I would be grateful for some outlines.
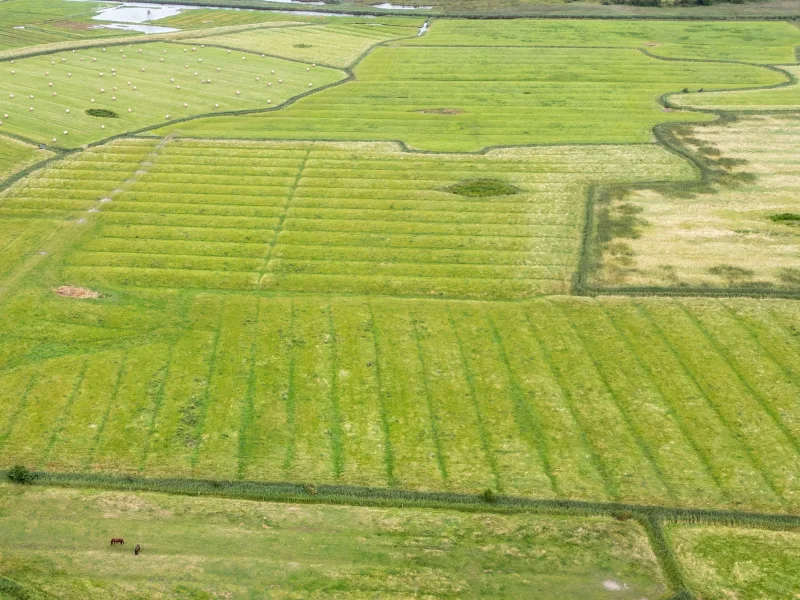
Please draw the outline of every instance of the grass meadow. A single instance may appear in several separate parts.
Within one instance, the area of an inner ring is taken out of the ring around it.
[[[0,558],[0,572],[25,591],[36,590],[48,597],[97,599],[119,594],[140,599],[282,598],[495,598],[524,599],[532,593],[543,599],[630,599],[658,596],[666,589],[644,531],[633,521],[617,522],[609,518],[467,514],[454,511],[280,504],[163,495],[46,489],[21,490],[4,484],[0,488],[0,541],[6,549]],[[124,537],[126,546],[109,548],[110,537]],[[140,543],[143,553],[135,558],[132,545]],[[619,591],[606,589],[604,582],[618,583]]]
[[[188,40],[187,43],[214,44],[307,61],[314,61],[334,67],[347,67],[377,43],[388,40],[416,35],[420,24],[410,20],[404,22],[404,26],[388,26],[383,23],[369,24],[341,24],[315,25],[259,29],[227,35],[204,37]]]
[[[592,181],[690,180],[694,173],[673,155],[653,145],[523,149],[494,151],[484,156],[407,154],[390,144],[319,144],[303,142],[244,143],[177,140],[157,147],[154,140],[122,141],[59,161],[3,194],[0,215],[4,219],[86,219],[95,224],[90,236],[65,257],[65,278],[95,285],[254,290],[288,293],[370,293],[388,295],[488,299],[512,299],[567,291],[577,259],[586,184]],[[520,194],[472,198],[448,191],[449,186],[478,176],[507,181],[519,187]],[[205,173],[201,183],[195,174],[200,166]]]
[[[682,567],[688,575],[693,590],[702,598],[735,598],[743,600],[758,600],[764,598],[792,598],[800,594],[800,534],[797,530],[785,531],[755,530],[731,527],[685,526],[676,525],[668,527],[668,533]]]
[[[88,48],[2,62],[4,89],[0,102],[3,124],[0,129],[40,142],[70,148],[148,126],[193,115],[277,106],[294,96],[314,88],[335,83],[345,76],[344,72],[310,64],[198,45],[171,43],[149,43],[143,44]],[[90,109],[104,109],[116,113],[114,118],[93,117],[85,112]]]
[[[671,98],[674,104],[682,106],[689,106],[707,109],[718,109],[728,111],[774,111],[778,110],[793,111],[800,111],[800,83],[796,83],[790,86],[774,89],[767,89],[744,91],[691,93],[678,95]],[[780,67],[789,72],[796,78],[800,76],[800,65],[784,65]]]
[[[301,99],[283,111],[240,117],[201,119],[158,130],[198,137],[216,137],[339,140],[400,140],[417,149],[441,151],[474,151],[488,146],[545,143],[618,143],[651,142],[653,125],[661,122],[713,120],[712,115],[676,111],[666,112],[656,101],[661,94],[686,88],[721,89],[776,84],[786,80],[782,74],[757,67],[739,64],[659,61],[634,49],[458,47],[423,47],[393,46],[376,48],[355,68],[356,80]]]
[[[800,182],[799,140],[800,120],[795,116],[754,115],[742,117],[734,124],[694,127],[682,135],[692,149],[738,163],[733,166],[733,173],[747,178],[732,184],[722,184],[690,194],[650,189],[638,189],[616,196],[610,207],[612,226],[620,232],[606,244],[597,282],[607,285],[696,286],[758,286],[764,289],[797,289],[800,279],[797,257],[800,246],[800,204],[796,192]],[[622,224],[631,217],[637,221],[631,228]]]
[[[0,181],[37,162],[53,156],[51,152],[39,149],[33,146],[8,137],[0,137]]]

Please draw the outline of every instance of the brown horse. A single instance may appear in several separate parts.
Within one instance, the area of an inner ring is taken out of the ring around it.
[[[112,538],[111,541],[111,546],[113,546],[117,544],[124,545],[124,540],[121,538]]]

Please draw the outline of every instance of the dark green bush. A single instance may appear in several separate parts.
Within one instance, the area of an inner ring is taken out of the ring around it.
[[[7,473],[7,477],[11,482],[19,484],[31,484],[36,478],[36,473],[21,465],[15,465],[10,468]]]
[[[481,496],[484,502],[489,503],[493,503],[497,501],[497,495],[495,491],[488,487],[482,494]]]
[[[519,193],[521,190],[515,186],[502,180],[486,178],[462,181],[446,188],[445,191],[456,194],[469,197],[479,197],[509,195]]]
[[[104,109],[99,109],[91,108],[84,111],[90,116],[104,118],[118,118],[118,114],[112,110]]]

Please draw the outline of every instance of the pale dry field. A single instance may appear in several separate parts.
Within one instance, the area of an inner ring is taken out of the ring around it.
[[[716,186],[714,193],[674,194],[651,190],[634,190],[612,203],[612,214],[619,216],[624,209],[636,213],[635,237],[617,237],[609,243],[604,254],[600,276],[603,283],[613,285],[687,285],[691,286],[762,285],[781,287],[796,287],[800,282],[798,255],[800,248],[800,221],[773,221],[770,216],[786,213],[800,213],[800,123],[798,116],[759,115],[744,118],[730,125],[696,127],[692,137],[718,149],[722,157],[747,161],[732,168],[732,173],[750,173],[754,179],[731,186]]]

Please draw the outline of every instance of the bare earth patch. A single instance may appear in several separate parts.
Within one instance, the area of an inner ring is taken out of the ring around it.
[[[53,291],[55,293],[64,297],[83,299],[95,299],[100,297],[100,293],[90,289],[80,287],[63,285]]]

